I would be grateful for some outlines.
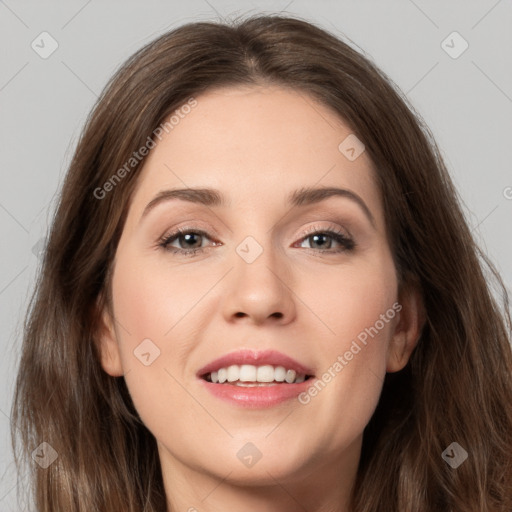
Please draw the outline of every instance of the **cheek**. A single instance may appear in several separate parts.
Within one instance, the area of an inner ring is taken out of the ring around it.
[[[118,331],[122,338],[121,347],[123,362],[131,368],[133,352],[143,340],[150,339],[160,350],[159,362],[172,362],[172,367],[178,367],[186,361],[186,356],[194,347],[194,334],[198,329],[198,321],[197,313],[201,308],[201,299],[216,281],[215,276],[193,274],[166,263],[163,258],[158,258],[153,261],[146,256],[131,252],[129,248],[125,248],[123,255],[117,262],[113,279],[113,294],[115,298],[115,309]]]
[[[124,323],[131,336],[133,342],[140,338],[148,338],[161,339],[172,334],[173,327],[186,313],[197,294],[184,278],[180,282],[180,272],[172,273],[173,277],[171,282],[162,270],[148,264],[128,265],[120,261],[116,267],[113,284],[116,301],[116,315],[119,322]]]
[[[193,348],[189,341],[195,339],[184,329],[193,329],[186,317],[201,294],[178,272],[173,272],[173,278],[171,283],[160,268],[150,265],[137,265],[137,258],[126,258],[117,260],[113,280],[113,293],[115,306],[116,328],[125,380],[136,409],[149,430],[156,433],[172,423],[173,415],[171,411],[178,409],[184,410],[186,395],[179,383],[183,383],[187,365],[187,355]]]
[[[397,283],[392,260],[383,256],[370,264],[352,268],[350,272],[332,273],[330,280],[321,280],[324,284],[323,293],[315,292],[316,312],[325,321],[331,332],[321,338],[319,345],[322,363],[316,376],[318,380],[299,398],[307,411],[326,427],[323,438],[324,449],[334,449],[350,439],[355,439],[363,430],[369,421],[378,403],[386,371],[388,345],[393,332],[400,306],[397,302]]]
[[[387,340],[391,332],[392,321],[397,312],[392,307],[397,299],[397,282],[394,266],[390,255],[382,252],[366,261],[362,260],[354,265],[334,271],[330,270],[324,275],[315,274],[315,278],[304,290],[302,297],[307,297],[313,311],[324,325],[322,337],[324,341],[322,352],[332,358],[333,354],[349,349],[351,341],[359,337],[360,341],[376,338]],[[385,349],[386,342],[368,346],[367,354],[381,353]]]

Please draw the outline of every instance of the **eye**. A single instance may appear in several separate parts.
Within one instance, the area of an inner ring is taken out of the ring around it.
[[[317,227],[313,227],[299,240],[300,247],[306,241],[310,241],[310,247],[305,248],[317,252],[330,254],[351,251],[355,248],[355,241],[342,231],[337,229],[321,229]],[[206,239],[212,240],[210,236],[204,231],[199,229],[185,228],[178,228],[174,232],[164,235],[160,240],[158,245],[169,252],[185,256],[191,256],[204,251],[209,247],[203,247],[202,242]],[[341,246],[336,249],[332,249],[333,241]],[[217,242],[213,242],[213,245],[222,245]]]
[[[168,251],[185,255],[192,255],[204,251],[205,248],[201,246],[203,238],[211,239],[206,232],[202,230],[185,228],[179,228],[172,233],[164,235],[164,236],[159,242],[159,246]],[[178,247],[172,247],[173,242],[178,242]]]
[[[309,249],[316,249],[318,248],[313,246],[320,246],[320,252],[335,253],[346,251],[352,251],[355,247],[355,241],[342,231],[337,229],[320,229],[317,227],[313,227],[307,232],[307,236],[303,237],[300,242],[301,246],[306,241],[310,241],[310,245]],[[331,250],[333,240],[341,246],[341,248]]]

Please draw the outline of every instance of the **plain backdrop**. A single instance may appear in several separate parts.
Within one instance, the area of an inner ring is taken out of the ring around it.
[[[0,227],[1,235],[0,298],[1,331],[0,386],[0,511],[21,511],[16,496],[16,478],[10,444],[10,410],[21,341],[22,321],[40,261],[38,257],[62,181],[86,117],[107,80],[126,58],[158,35],[187,22],[263,12],[296,14],[344,38],[369,56],[401,88],[430,127],[437,140],[464,203],[467,218],[481,246],[501,272],[510,293],[512,281],[512,171],[512,3],[505,0],[452,1],[402,0],[316,1],[294,0],[264,1],[190,0],[186,2],[155,0],[142,1],[70,0],[65,1],[0,0],[0,134],[1,148]]]

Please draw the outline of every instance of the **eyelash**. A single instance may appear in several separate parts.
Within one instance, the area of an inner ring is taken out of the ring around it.
[[[209,238],[211,237],[204,230],[189,228],[177,228],[174,232],[164,235],[159,241],[158,246],[166,251],[188,257],[192,257],[198,253],[203,251],[207,248],[197,248],[188,250],[171,247],[168,245],[182,236],[188,234],[194,234]],[[320,229],[313,227],[306,232],[299,241],[302,242],[316,234],[321,234],[326,235],[342,245],[342,249],[330,250],[313,249],[305,248],[315,252],[319,251],[322,253],[335,254],[347,251],[352,252],[356,246],[355,241],[342,232],[336,229]]]

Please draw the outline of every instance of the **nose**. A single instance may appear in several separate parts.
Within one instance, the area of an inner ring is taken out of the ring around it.
[[[225,291],[225,298],[223,302],[223,312],[227,322],[236,322],[244,321],[259,325],[269,322],[284,325],[294,320],[296,313],[296,304],[293,289],[294,284],[291,269],[283,257],[271,248],[271,244],[264,244],[262,253],[253,261],[246,260],[237,253],[234,257],[234,269],[230,273]]]

